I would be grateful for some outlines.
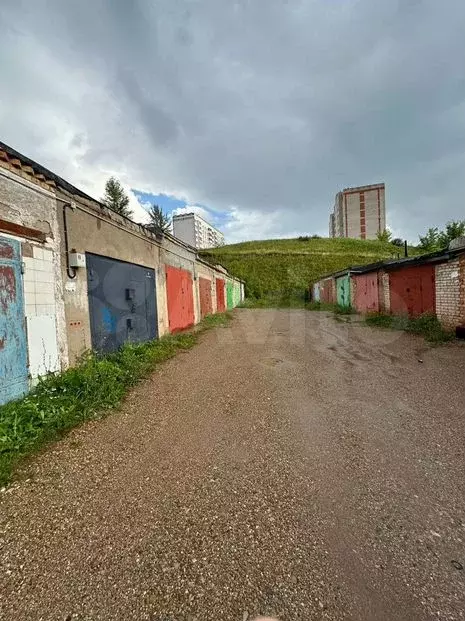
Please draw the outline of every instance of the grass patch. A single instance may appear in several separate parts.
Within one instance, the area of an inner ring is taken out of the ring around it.
[[[283,298],[291,298],[298,289],[302,297],[312,282],[316,281],[322,276],[355,265],[372,263],[382,259],[396,258],[399,253],[399,248],[389,243],[369,240],[316,238],[304,236],[296,239],[265,240],[228,245],[203,251],[199,253],[210,262],[222,264],[232,274],[244,280],[246,284],[246,296],[256,299],[265,298],[270,299],[264,306],[270,306],[270,300],[276,308],[276,291]]]
[[[386,329],[396,329],[423,336],[428,342],[435,343],[443,343],[454,339],[454,333],[443,328],[435,314],[430,313],[426,313],[417,317],[399,316],[377,313],[366,315],[365,321],[368,325]]]
[[[261,297],[248,297],[241,303],[240,307],[245,308],[305,308],[307,303],[308,295],[304,290],[298,290],[294,291],[283,291],[271,292]]]
[[[149,375],[157,364],[172,357],[179,351],[191,348],[198,339],[198,335],[207,329],[226,324],[232,315],[226,313],[208,316],[192,331],[166,336],[158,340],[136,345],[126,344],[118,351],[106,356],[90,354],[83,358],[80,364],[58,375],[50,375],[40,380],[36,388],[23,399],[0,406],[0,485],[7,483],[18,460],[42,447],[46,443],[58,437],[73,427],[87,420],[102,418],[110,409],[119,405],[130,387]]]

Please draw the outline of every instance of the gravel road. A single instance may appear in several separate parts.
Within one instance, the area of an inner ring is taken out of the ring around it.
[[[465,347],[461,343],[430,349],[417,337],[340,322],[325,314],[302,311],[237,310],[232,325],[202,335],[200,345],[163,365],[130,394],[119,412],[75,430],[22,468],[18,481],[0,494],[0,618],[10,620],[52,620],[251,621],[258,614],[276,616],[282,621],[322,619],[378,621],[457,620],[465,618]]]

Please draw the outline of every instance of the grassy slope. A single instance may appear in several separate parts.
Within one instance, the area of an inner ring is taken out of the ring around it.
[[[322,275],[354,265],[371,263],[381,259],[397,257],[402,250],[388,243],[350,239],[311,239],[303,241],[296,239],[282,239],[247,242],[230,245],[202,252],[203,256],[212,262],[220,263],[234,275],[245,280],[247,296],[263,297],[271,293],[281,293],[306,289],[310,283],[316,280]]]

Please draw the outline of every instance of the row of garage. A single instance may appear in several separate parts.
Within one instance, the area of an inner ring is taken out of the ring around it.
[[[84,354],[90,350],[102,353],[112,352],[126,342],[139,343],[183,330],[200,322],[206,315],[232,309],[240,303],[244,294],[244,285],[220,265],[213,265],[200,257],[196,249],[167,233],[155,232],[114,212],[45,168],[0,142],[0,403],[22,396],[42,375],[63,370],[78,363]]]
[[[397,315],[407,315],[413,317],[426,313],[434,313],[445,327],[452,329],[465,324],[465,239],[461,238],[452,242],[448,250],[409,258],[385,261],[363,266],[354,266],[322,278],[311,286],[311,296],[313,300],[353,309],[361,313],[375,313],[380,312]]]
[[[85,257],[91,340],[92,349],[102,353],[110,353],[126,342],[142,342],[157,338],[167,332],[174,333],[191,327],[207,315],[232,309],[242,300],[243,284],[232,278],[221,268],[194,261],[192,270],[167,264],[157,269],[118,260],[114,258],[86,252]],[[167,318],[167,330],[163,328],[163,315]]]

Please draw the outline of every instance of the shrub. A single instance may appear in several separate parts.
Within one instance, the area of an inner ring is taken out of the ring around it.
[[[405,315],[398,316],[379,313],[367,314],[365,320],[367,324],[376,327],[397,329],[416,334],[421,335],[429,342],[436,343],[445,342],[454,338],[454,334],[444,329],[435,314],[431,313],[426,313],[416,317],[409,317]]]

